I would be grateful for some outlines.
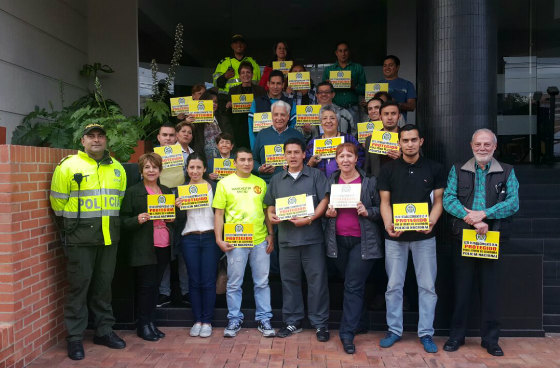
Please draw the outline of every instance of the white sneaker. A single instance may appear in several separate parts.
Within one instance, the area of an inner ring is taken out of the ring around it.
[[[229,320],[228,325],[224,331],[224,337],[235,337],[240,330],[241,328],[242,321],[230,321]]]
[[[212,325],[210,324],[204,323],[201,328],[200,331],[199,336],[203,338],[210,337],[212,333]]]
[[[257,329],[263,334],[263,337],[273,337],[277,336],[275,331],[272,327],[269,320],[261,320],[263,321],[259,321]]]
[[[190,335],[191,337],[195,337],[199,336],[201,331],[202,325],[200,322],[198,322],[194,324],[190,330],[189,336]]]

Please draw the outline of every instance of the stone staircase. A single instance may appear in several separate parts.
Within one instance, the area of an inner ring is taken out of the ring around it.
[[[546,332],[560,332],[560,165],[539,167],[529,166],[519,166],[515,168],[520,185],[520,209],[513,221],[512,233],[510,245],[517,253],[538,254],[543,254],[543,327]]]

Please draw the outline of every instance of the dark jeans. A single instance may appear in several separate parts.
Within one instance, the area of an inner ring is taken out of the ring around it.
[[[189,289],[192,306],[192,310],[195,322],[208,323],[212,322],[216,296],[216,280],[218,260],[220,256],[219,249],[215,241],[215,237],[214,232],[199,234],[190,234],[182,237],[181,244],[182,253],[186,264],[189,278]]]
[[[159,286],[164,272],[170,261],[170,246],[164,248],[154,247],[155,252],[157,259],[157,264],[146,265],[135,267],[136,273],[137,314],[138,316],[138,325],[142,326],[155,321],[155,312],[159,294]]]
[[[480,331],[481,339],[491,344],[498,342],[500,329],[499,316],[499,292],[498,281],[500,260],[481,259],[461,256],[461,240],[458,238],[453,238],[453,244],[455,253],[454,258],[455,302],[453,315],[451,325],[450,338],[460,340],[464,339],[467,330],[469,306],[471,305],[473,283],[477,282],[479,291],[481,311],[481,324]]]
[[[340,273],[344,275],[344,290],[343,311],[339,334],[340,338],[346,340],[353,340],[355,332],[359,325],[364,303],[364,295],[366,282],[369,274],[375,262],[375,259],[367,260],[363,260],[361,256],[361,237],[340,236],[336,235],[337,241],[338,255],[336,259],[336,265]]]

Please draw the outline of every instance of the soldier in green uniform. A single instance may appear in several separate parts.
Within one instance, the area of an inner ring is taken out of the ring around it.
[[[64,319],[68,334],[68,356],[74,360],[84,359],[84,352],[82,343],[83,333],[88,323],[88,310],[93,313],[95,330],[94,343],[116,349],[123,349],[127,344],[112,331],[114,320],[111,303],[111,284],[115,268],[120,227],[119,212],[126,187],[126,173],[121,164],[111,157],[106,149],[107,141],[105,130],[98,124],[91,124],[85,127],[81,140],[84,150],[63,159],[56,168],[52,178],[50,200],[57,222],[63,231],[63,238],[67,259],[67,275],[69,286],[66,297],[64,312]]]

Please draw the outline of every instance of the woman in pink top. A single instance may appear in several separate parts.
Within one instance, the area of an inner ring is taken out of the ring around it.
[[[358,328],[364,302],[364,293],[367,278],[374,264],[375,260],[382,257],[381,240],[380,232],[377,222],[381,219],[379,207],[380,203],[380,198],[376,188],[376,177],[367,177],[363,171],[355,166],[358,160],[358,148],[355,144],[347,142],[338,146],[336,152],[336,161],[339,169],[332,174],[329,180],[330,184],[359,184],[360,199],[357,203],[355,208],[336,208],[330,203],[326,215],[327,219],[326,233],[327,257],[336,258],[335,263],[339,271],[344,277],[344,294],[342,319],[340,324],[339,335],[345,352],[352,355],[355,351],[354,338],[355,332]]]
[[[172,194],[170,189],[160,184],[158,180],[162,170],[162,158],[154,153],[148,153],[141,156],[138,163],[143,180],[127,189],[123,201],[120,214],[121,224],[130,237],[128,253],[130,265],[134,267],[136,276],[136,295],[137,335],[147,341],[157,341],[166,335],[155,326],[155,311],[159,292],[158,288],[164,271],[170,260],[170,246],[173,240],[174,220],[155,220],[151,219],[147,209],[147,198],[149,194],[153,195]]]

